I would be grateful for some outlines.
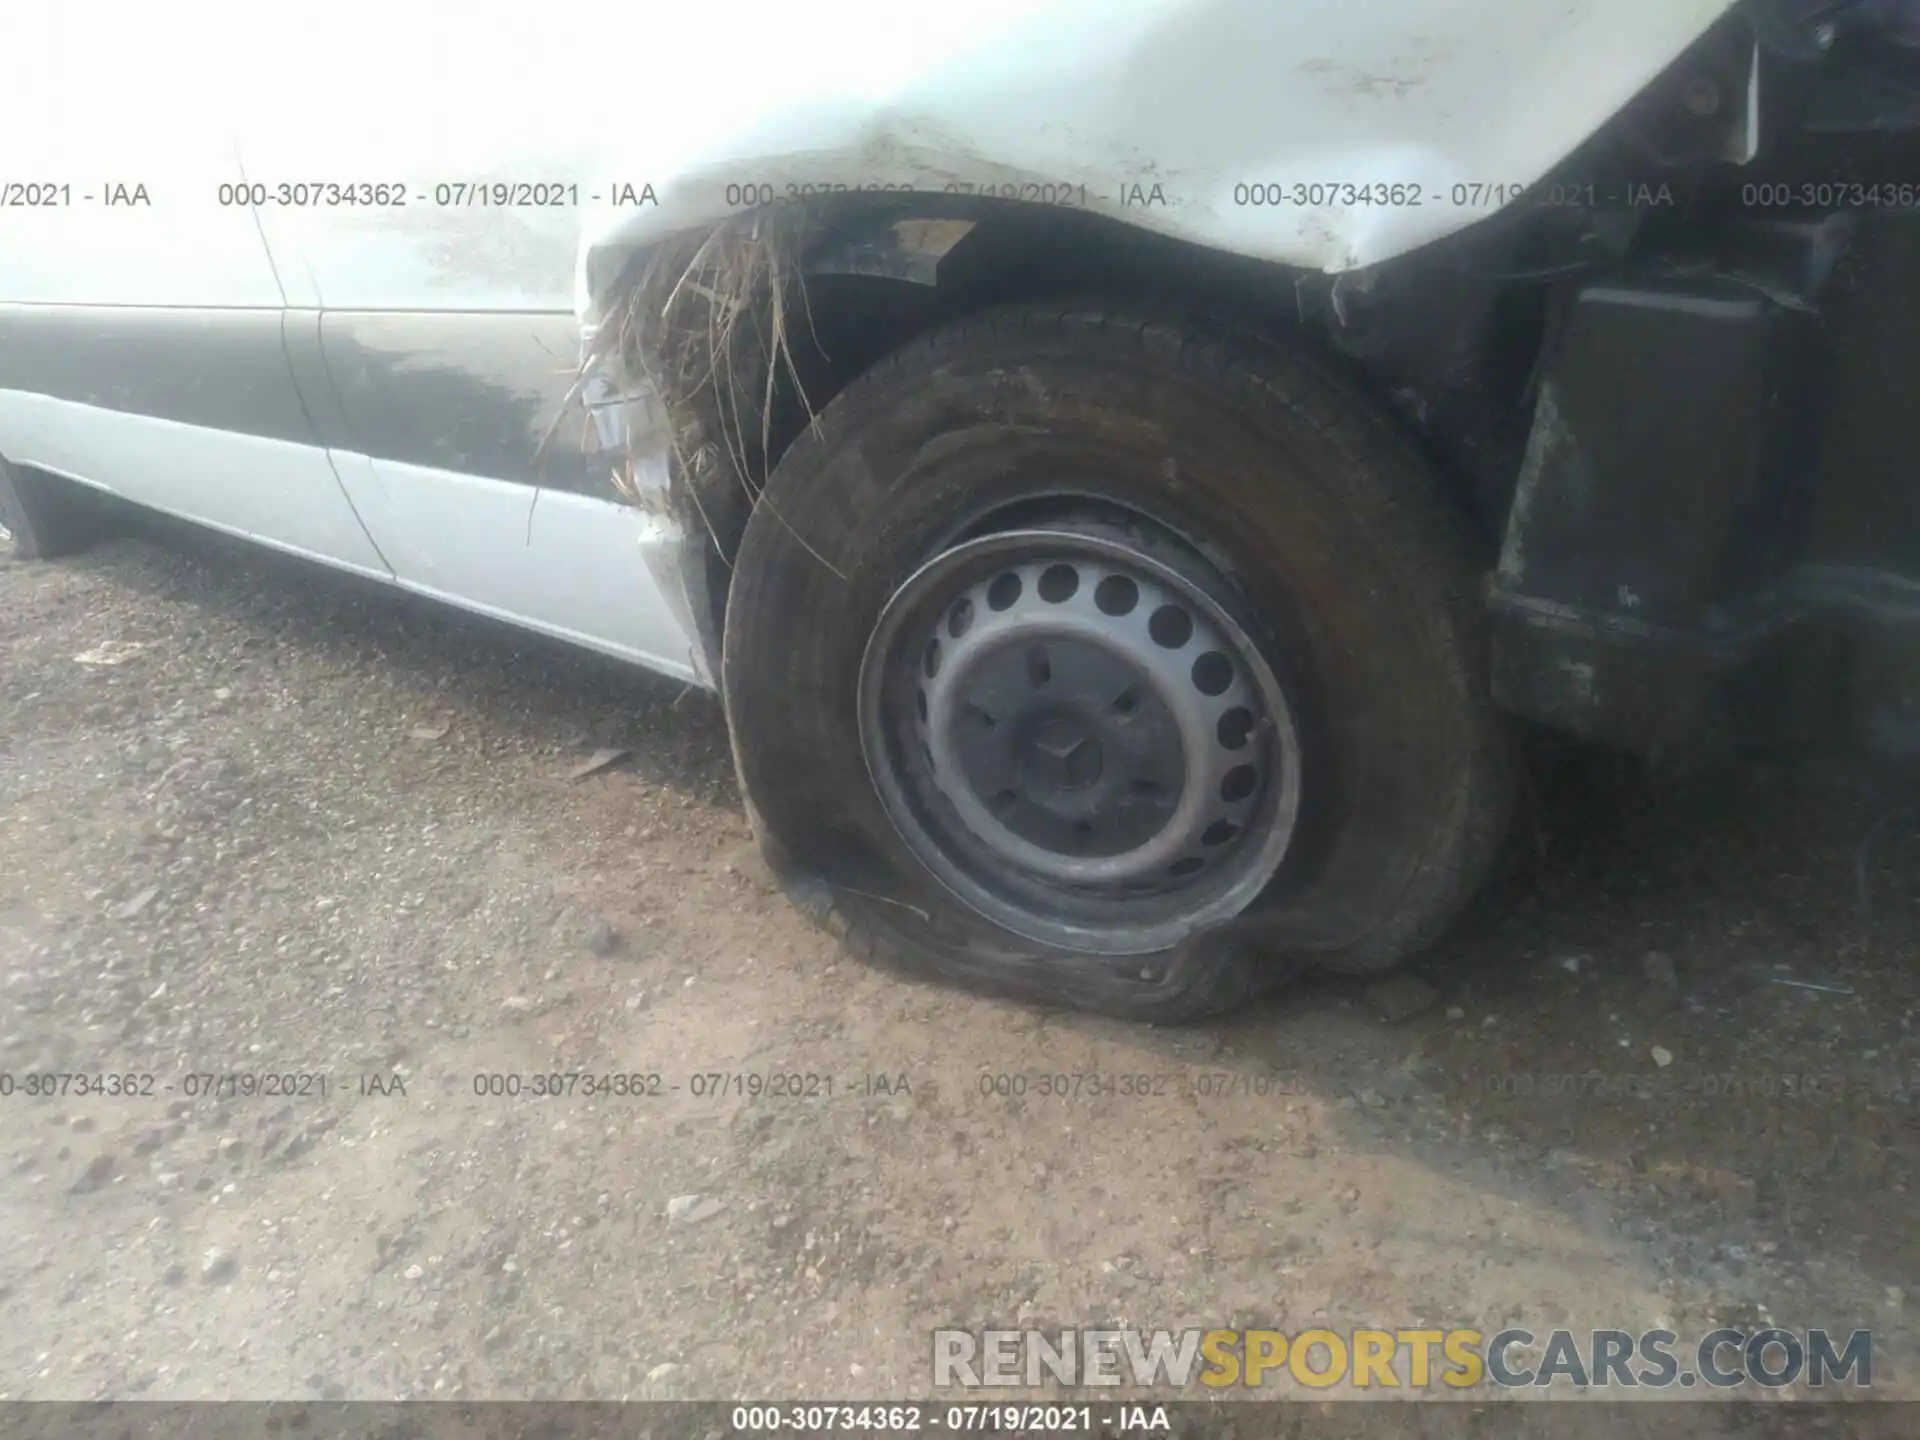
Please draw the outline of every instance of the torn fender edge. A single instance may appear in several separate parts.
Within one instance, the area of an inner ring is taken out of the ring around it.
[[[793,225],[762,226],[746,215],[711,233],[661,242],[653,261],[623,270],[626,292],[621,307],[580,331],[579,397],[595,428],[601,451],[621,457],[615,487],[649,522],[642,554],[672,613],[689,637],[693,668],[705,687],[719,689],[722,636],[718,591],[727,580],[714,569],[727,563],[713,528],[715,501],[736,480],[723,452],[743,445],[746,437],[714,432],[742,424],[738,403],[717,398],[711,379],[724,367],[708,349],[716,307],[757,305],[764,285],[777,290],[785,266],[811,274],[871,274],[931,287],[940,261],[976,226],[975,220],[885,216],[840,228],[818,249],[808,248],[809,219],[795,210]],[[738,263],[749,250],[772,255],[771,264]],[[728,229],[739,233],[740,245],[716,244]]]
[[[720,637],[708,603],[710,558],[701,531],[686,521],[686,496],[675,497],[670,421],[664,399],[643,381],[621,379],[596,344],[600,325],[581,330],[579,399],[591,420],[602,452],[619,458],[613,481],[626,500],[646,521],[639,545],[641,557],[673,617],[688,638],[689,661],[699,685],[714,692],[719,689]]]

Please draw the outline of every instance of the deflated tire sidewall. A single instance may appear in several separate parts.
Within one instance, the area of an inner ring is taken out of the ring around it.
[[[1299,709],[1304,781],[1297,837],[1261,909],[1259,947],[1275,953],[1384,965],[1430,936],[1431,918],[1405,914],[1408,889],[1432,884],[1434,864],[1457,866],[1462,811],[1486,807],[1492,723],[1484,697],[1465,538],[1402,441],[1335,381],[1245,342],[1194,339],[1203,326],[1120,319],[1108,312],[1027,309],[970,321],[901,352],[838,396],[778,464],[737,555],[722,676],[742,781],[785,868],[896,902],[898,925],[922,910],[990,951],[1096,977],[1106,964],[1067,963],[976,918],[933,883],[902,845],[873,790],[860,749],[857,703],[860,656],[885,601],[913,570],[984,518],[1051,495],[1090,495],[1148,516],[1200,548],[1239,587],[1256,644],[1284,672]]]

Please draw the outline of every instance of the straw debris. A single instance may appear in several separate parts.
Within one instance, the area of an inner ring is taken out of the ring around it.
[[[723,517],[744,516],[766,500],[759,480],[771,468],[775,395],[787,385],[814,421],[790,343],[795,321],[812,328],[799,263],[809,231],[808,215],[797,206],[744,212],[712,230],[670,239],[638,255],[621,282],[621,295],[583,357],[577,391],[596,369],[641,382],[665,402],[674,473],[668,504],[692,510],[674,518],[705,527],[726,564],[740,528]],[[647,505],[634,480],[632,455],[614,481],[631,504]],[[828,563],[796,534],[809,553]]]

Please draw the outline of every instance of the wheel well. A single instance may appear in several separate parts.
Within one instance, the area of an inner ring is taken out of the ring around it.
[[[880,360],[936,326],[992,306],[1053,296],[1084,295],[1174,307],[1308,349],[1399,418],[1409,439],[1429,455],[1478,524],[1491,562],[1526,438],[1523,394],[1547,324],[1536,292],[1515,293],[1490,282],[1485,242],[1438,245],[1360,276],[1334,277],[1200,247],[1070,208],[984,201],[941,208],[939,221],[967,220],[972,228],[933,264],[889,264],[883,248],[920,210],[853,204],[811,218],[804,247],[782,296],[782,344],[772,344],[774,295],[762,291],[732,335],[730,396],[711,387],[686,402],[727,455],[691,487],[717,563],[706,566],[711,636],[722,634],[733,556],[766,476],[821,409]]]
[[[939,262],[936,285],[870,274],[804,273],[805,360],[795,352],[805,404],[792,394],[771,431],[767,457],[773,464],[805,427],[809,408],[815,412],[885,356],[935,326],[992,306],[1059,295],[1097,294],[1110,300],[1138,297],[1218,316],[1266,333],[1293,333],[1301,327],[1297,287],[1320,279],[1309,272],[1194,246],[1075,209],[985,202],[974,208],[974,229]]]

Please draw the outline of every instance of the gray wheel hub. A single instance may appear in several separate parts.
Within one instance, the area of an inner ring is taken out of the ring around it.
[[[1201,925],[1239,913],[1270,880],[1290,841],[1297,803],[1299,754],[1292,717],[1274,672],[1221,601],[1227,586],[1214,570],[1170,537],[1136,540],[1063,529],[1005,532],[956,545],[913,574],[888,601],[867,650],[861,676],[861,740],[882,802],[904,841],[937,877],[975,910],[1020,935],[1069,949],[1123,954],[1163,949]]]

